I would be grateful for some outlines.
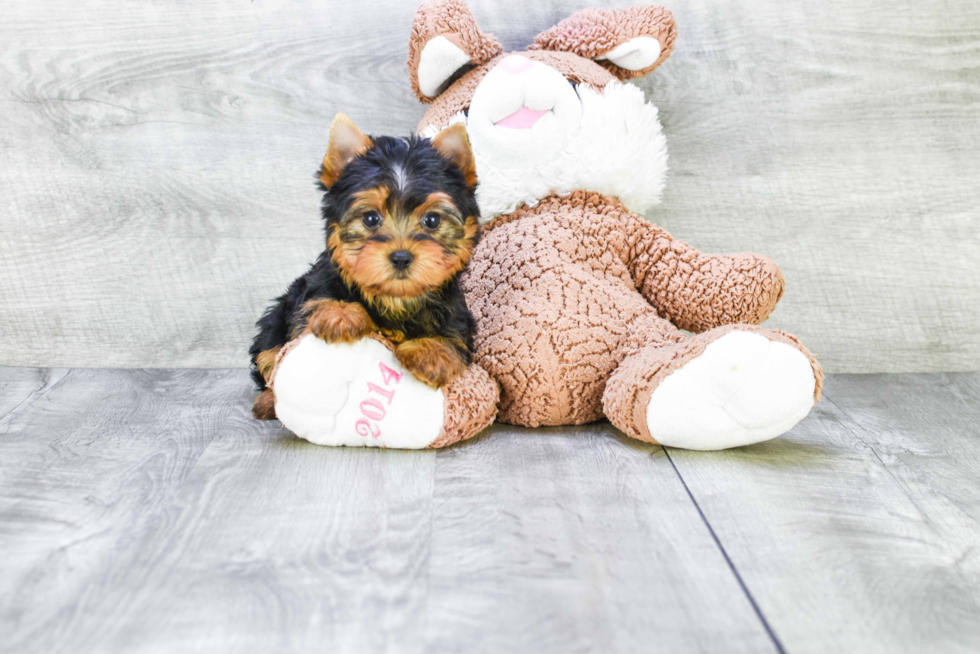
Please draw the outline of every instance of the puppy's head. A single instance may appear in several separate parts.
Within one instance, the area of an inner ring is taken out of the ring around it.
[[[347,116],[338,113],[331,126],[329,147],[318,177],[325,193],[322,211],[327,224],[328,248],[346,283],[359,289],[368,300],[374,297],[413,298],[438,289],[456,276],[465,266],[480,236],[479,211],[475,198],[476,178],[474,160],[463,125],[450,126],[431,139],[416,137],[405,139],[364,136]]]

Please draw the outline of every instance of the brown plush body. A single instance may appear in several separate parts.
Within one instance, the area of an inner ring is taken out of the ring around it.
[[[604,416],[603,397],[609,378],[624,360],[649,347],[671,351],[688,339],[678,328],[700,331],[734,323],[756,324],[767,318],[782,294],[784,283],[778,267],[768,258],[752,254],[725,256],[701,253],[629,211],[615,198],[579,191],[567,197],[550,197],[536,205],[496,219],[487,227],[463,282],[466,300],[477,321],[476,359],[501,385],[500,421],[529,426],[573,424],[592,422]],[[618,405],[613,392],[607,400],[610,407]]]

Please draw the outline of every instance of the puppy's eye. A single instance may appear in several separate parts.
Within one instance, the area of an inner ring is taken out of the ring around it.
[[[378,212],[372,211],[365,214],[362,219],[362,223],[369,229],[375,229],[381,224],[383,220],[381,216]]]
[[[433,230],[437,229],[441,225],[442,217],[438,213],[430,212],[424,215],[422,219],[422,224],[426,229]]]

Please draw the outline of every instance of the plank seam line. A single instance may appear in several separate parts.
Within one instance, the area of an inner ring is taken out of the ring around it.
[[[784,647],[762,612],[737,569],[694,496],[672,459],[667,448],[663,446],[663,451],[682,484],[687,494],[723,557],[757,616],[776,648],[779,654],[786,654]]]
[[[839,424],[847,430],[857,443],[867,448],[879,463],[882,469],[892,480],[897,487],[901,491],[927,524],[938,534],[939,529],[929,514],[914,497],[906,485],[883,460],[875,448],[873,443],[862,437],[867,436],[873,440],[874,434],[861,424],[846,410],[834,402],[832,398],[825,395],[823,400],[839,411],[844,420],[837,420]]]

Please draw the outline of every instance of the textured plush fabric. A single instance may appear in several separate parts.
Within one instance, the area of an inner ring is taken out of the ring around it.
[[[487,372],[478,365],[472,363],[465,373],[443,389],[445,398],[444,415],[445,424],[438,438],[429,445],[430,448],[441,448],[472,437],[490,425],[496,417],[499,397],[498,387]]]
[[[416,14],[409,41],[409,64],[411,88],[421,102],[430,102],[432,98],[421,93],[418,81],[418,66],[421,53],[428,41],[438,36],[442,36],[469,55],[472,64],[482,64],[492,59],[502,51],[501,45],[493,35],[480,32],[467,5],[461,0],[436,0],[420,6]]]
[[[475,358],[501,385],[500,421],[530,426],[585,423],[603,416],[603,394],[607,381],[622,360],[646,347],[685,342],[686,337],[677,327],[699,331],[733,322],[758,322],[767,318],[782,293],[784,280],[770,259],[756,255],[710,255],[699,251],[644,220],[612,197],[579,191],[564,197],[553,196],[490,222],[462,280],[468,304],[478,323]]]
[[[748,253],[725,255],[704,253],[682,241],[673,239],[670,234],[634,214],[629,214],[625,221],[629,251],[633,253],[630,269],[637,287],[646,299],[666,318],[682,329],[699,332],[730,323],[760,323],[768,318],[782,296],[785,285],[784,277],[775,262],[764,256]]]
[[[639,78],[651,72],[670,56],[673,50],[677,34],[674,18],[669,10],[658,6],[635,6],[627,8],[591,8],[580,11],[538,35],[530,49],[570,52],[584,58],[594,60],[621,80]],[[661,43],[660,57],[651,65],[639,70],[626,70],[609,61],[596,59],[632,38],[643,36],[656,37]]]

